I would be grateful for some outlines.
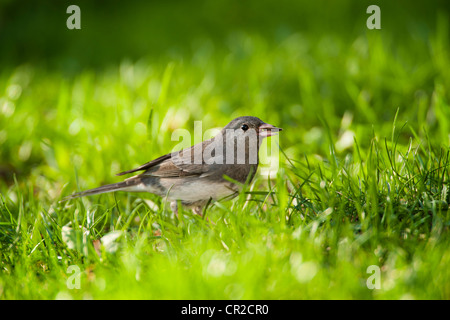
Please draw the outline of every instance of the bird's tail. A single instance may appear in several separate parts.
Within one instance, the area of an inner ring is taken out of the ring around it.
[[[99,194],[112,192],[119,191],[135,191],[137,185],[141,183],[140,179],[130,179],[122,182],[115,183],[106,185],[96,188],[75,193],[62,199],[61,202],[81,197]]]

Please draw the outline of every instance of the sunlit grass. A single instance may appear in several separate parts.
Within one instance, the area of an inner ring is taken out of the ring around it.
[[[124,60],[120,65],[100,70],[86,70],[72,77],[30,65],[25,65],[2,71],[0,79],[0,168],[1,172],[0,223],[0,297],[4,299],[106,298],[191,299],[260,299],[357,298],[368,299],[431,298],[450,299],[449,203],[449,98],[447,90],[450,78],[445,68],[449,63],[442,37],[431,38],[429,51],[418,51],[418,59],[402,59],[408,56],[407,43],[395,53],[385,49],[392,46],[392,38],[364,34],[351,41],[295,34],[274,45],[259,37],[241,33],[230,35],[228,50],[217,48],[209,41],[197,41],[195,55],[175,58],[169,55],[157,62],[144,58],[138,61]],[[120,180],[113,175],[171,151],[178,142],[171,140],[172,132],[179,128],[193,130],[193,120],[203,120],[203,130],[223,126],[239,115],[253,115],[285,129],[280,135],[280,168],[270,180],[261,175],[235,200],[211,204],[204,219],[186,211],[177,220],[159,197],[147,194],[109,194],[60,203],[62,197],[76,191]],[[381,271],[381,289],[369,290],[367,267],[377,265]],[[69,289],[71,264],[81,269],[80,289]]]

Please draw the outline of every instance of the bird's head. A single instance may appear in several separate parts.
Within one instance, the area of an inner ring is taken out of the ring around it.
[[[266,123],[256,117],[248,116],[242,116],[234,119],[222,129],[221,133],[214,138],[216,144],[218,143],[222,145],[223,151],[223,155],[225,155],[228,163],[232,158],[233,163],[244,164],[242,163],[258,164],[258,151],[264,138],[275,135],[282,129]]]
[[[204,149],[204,158],[209,162],[232,164],[258,164],[258,151],[264,138],[275,134],[282,129],[266,123],[256,117],[248,116],[243,116],[233,120],[224,127],[221,132],[208,142]]]
[[[264,122],[257,117],[249,116],[243,116],[234,119],[224,127],[223,131],[233,130],[237,138],[238,137],[247,137],[252,135],[257,136],[263,138],[275,135],[283,129],[274,126],[270,124]]]

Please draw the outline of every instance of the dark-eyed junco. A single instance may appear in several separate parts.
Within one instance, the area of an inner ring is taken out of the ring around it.
[[[250,182],[255,175],[259,161],[258,152],[263,138],[273,135],[282,129],[266,123],[255,117],[249,116],[235,118],[214,137],[180,151],[169,153],[129,171],[122,172],[116,175],[122,175],[139,171],[145,171],[124,181],[73,194],[62,200],[67,200],[84,196],[117,191],[142,192],[149,192],[164,197],[171,202],[170,207],[176,214],[178,213],[177,200],[184,206],[191,208],[197,213],[201,215],[201,209],[211,200],[218,200],[235,196],[241,187],[232,181],[240,183]]]

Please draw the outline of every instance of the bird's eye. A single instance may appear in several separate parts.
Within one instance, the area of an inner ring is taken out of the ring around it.
[[[242,130],[247,131],[249,128],[247,124],[243,124],[241,128]]]

